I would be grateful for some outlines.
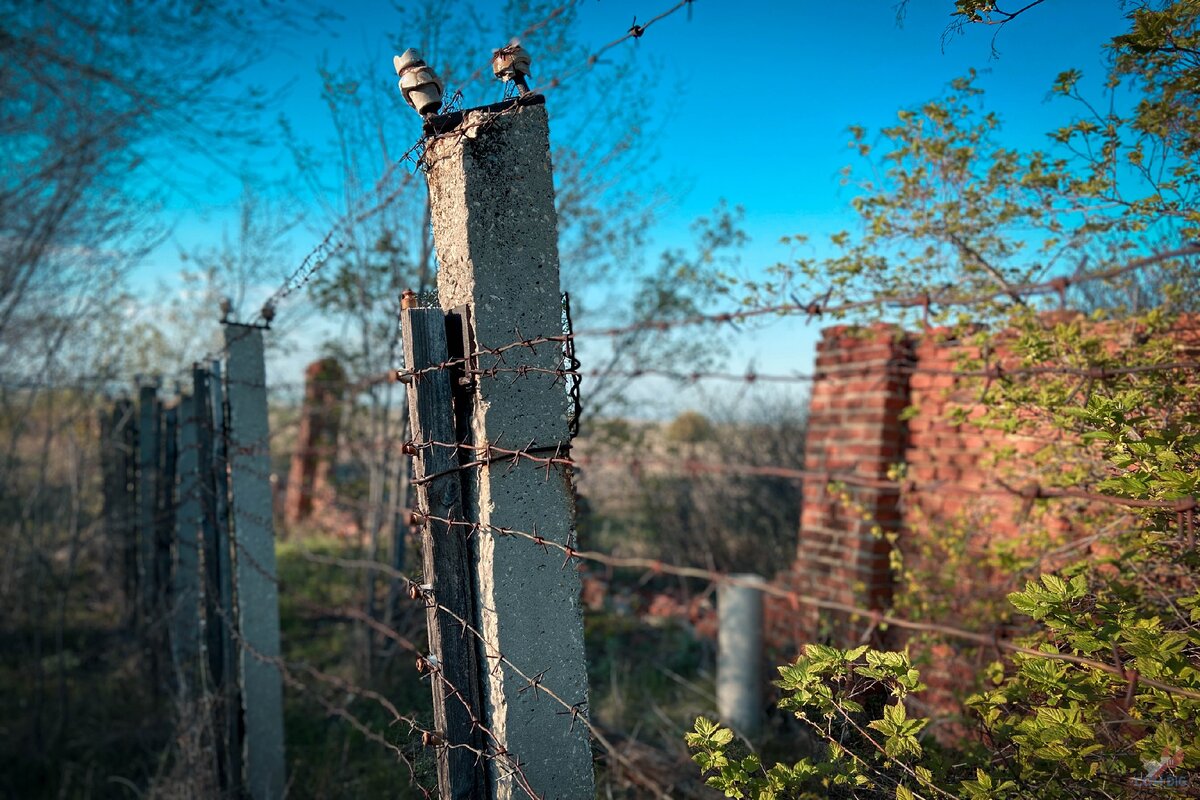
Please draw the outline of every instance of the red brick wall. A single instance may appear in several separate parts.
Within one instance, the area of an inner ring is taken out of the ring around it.
[[[333,499],[329,481],[337,443],[340,406],[345,389],[345,374],[334,358],[325,358],[309,364],[305,372],[306,385],[295,449],[293,453],[284,498],[284,517],[289,524],[296,523],[320,513]]]
[[[884,325],[861,330],[842,326],[826,329],[817,350],[806,450],[806,469],[886,480],[893,464],[906,465],[900,488],[846,487],[849,502],[827,489],[828,480],[814,478],[806,481],[796,560],[793,569],[777,579],[791,589],[823,599],[871,609],[886,608],[904,577],[892,571],[888,534],[894,534],[906,567],[934,582],[939,603],[926,608],[897,608],[899,615],[981,630],[1002,622],[1005,595],[1016,587],[1010,570],[995,567],[998,541],[1015,557],[1044,552],[1047,537],[1072,541],[1072,523],[1097,510],[1080,501],[1064,500],[1035,504],[1003,488],[998,481],[1017,489],[1034,480],[1038,470],[1030,455],[1054,445],[1055,432],[1035,431],[1015,435],[966,423],[955,424],[948,417],[952,406],[965,410],[968,421],[983,412],[980,381],[958,379],[948,373],[961,368],[961,358],[979,356],[970,346],[935,332],[915,336]],[[973,648],[961,650],[951,643],[924,647],[894,630],[882,635],[867,628],[869,621],[771,600],[768,612],[768,640],[787,651],[812,640],[850,647],[871,632],[877,644],[895,647],[912,643],[930,690],[924,698],[936,708],[950,708],[954,692],[970,688],[979,667],[996,656]],[[1195,358],[1200,340],[1200,319],[1186,320],[1172,333],[1180,359]],[[1044,561],[1036,565],[1044,571],[1056,565]]]
[[[827,329],[817,348],[816,366],[821,378],[814,383],[809,411],[805,469],[851,474],[868,479],[887,481],[889,466],[903,460],[907,433],[900,414],[909,404],[908,381],[901,368],[911,360],[911,341],[895,328],[879,326],[865,331],[842,327]],[[796,568],[789,578],[796,592],[868,608],[883,608],[890,601],[889,543],[871,530],[878,524],[885,532],[898,530],[901,518],[896,488],[854,488],[854,500],[869,510],[869,520],[828,489],[828,481],[817,479],[805,481]],[[819,613],[807,606],[782,616],[793,620],[791,633],[801,635],[800,641],[856,639],[862,632],[863,621]]]

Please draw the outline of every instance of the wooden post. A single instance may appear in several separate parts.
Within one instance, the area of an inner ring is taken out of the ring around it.
[[[98,413],[99,433],[99,457],[102,481],[102,515],[107,555],[106,560],[109,572],[115,572],[120,560],[119,554],[121,550],[116,515],[117,489],[116,485],[117,457],[115,450],[115,437],[117,408],[115,403],[111,409],[102,407]]]
[[[159,439],[159,407],[156,388],[152,385],[144,385],[139,388],[138,480],[137,485],[138,521],[137,531],[138,549],[137,567],[139,596],[138,609],[138,624],[144,636],[152,623],[157,589],[155,582],[155,552],[158,491]]]
[[[123,546],[124,585],[126,594],[126,624],[131,627],[136,624],[139,592],[138,577],[138,538],[137,478],[138,472],[138,414],[134,403],[127,399],[121,399],[117,406],[120,420],[118,448],[120,459],[117,470],[120,493],[120,504],[116,514],[121,526]]]
[[[236,591],[240,637],[240,676],[245,740],[243,751],[246,791],[253,800],[279,800],[283,795],[285,783],[282,677],[279,670],[280,648],[278,594],[270,472],[268,414],[262,328],[226,323],[225,332],[229,417],[229,472],[236,565]]]
[[[464,520],[458,453],[449,448],[434,447],[420,449],[414,467],[418,485],[419,511],[430,518],[423,530],[423,558],[427,628],[431,654],[435,728],[450,747],[441,747],[436,755],[441,800],[462,800],[488,797],[482,765],[472,750],[452,745],[466,745],[478,751],[483,746],[475,720],[482,720],[481,690],[476,641],[463,633],[462,619],[475,625],[476,616],[471,548],[468,542],[469,527],[449,525],[437,519]],[[457,441],[449,375],[444,371],[433,371],[408,385],[409,416],[415,439],[422,441]],[[401,312],[405,357],[409,369],[421,369],[447,360],[445,317],[439,309],[406,309]]]
[[[437,275],[440,305],[445,312],[465,305],[469,327],[465,347],[476,370],[466,400],[476,461],[484,463],[473,473],[466,514],[480,524],[476,545],[477,604],[487,663],[486,696],[487,722],[502,747],[520,761],[522,775],[534,791],[563,800],[591,800],[594,789],[589,731],[577,716],[586,719],[588,696],[579,578],[573,559],[522,537],[500,535],[507,528],[534,534],[562,547],[574,547],[574,494],[569,467],[546,464],[545,459],[570,455],[568,397],[555,372],[562,364],[562,349],[548,343],[487,354],[482,350],[561,334],[563,309],[560,291],[556,212],[546,110],[539,95],[528,95],[506,104],[430,118],[426,128],[442,134],[430,140],[426,149],[432,224],[439,266]],[[509,765],[492,761],[492,780],[498,800],[524,795]],[[496,465],[489,462],[490,445],[520,451],[534,458],[502,457]],[[539,690],[548,687],[561,703]]]
[[[218,757],[223,788],[232,796],[239,796],[242,771],[241,701],[237,675],[236,645],[233,634],[237,627],[237,610],[234,603],[234,581],[229,522],[228,444],[226,420],[227,410],[223,388],[221,362],[213,361],[208,371],[197,365],[194,369],[196,392],[200,395],[202,382],[207,402],[204,412],[209,436],[202,438],[202,463],[208,466],[204,475],[204,524],[206,640],[209,649],[208,662],[212,683],[220,699],[215,709],[219,746]]]
[[[161,407],[161,418],[159,458],[159,473],[157,485],[156,537],[155,544],[156,619],[161,620],[163,627],[159,642],[164,660],[170,657],[170,632],[173,615],[172,573],[173,541],[175,535],[176,499],[176,462],[178,451],[178,403]]]
[[[125,624],[134,621],[137,599],[137,552],[136,529],[137,510],[133,498],[134,485],[129,478],[131,461],[136,464],[130,445],[130,431],[135,428],[133,408],[128,400],[122,399],[115,401],[111,408],[100,413],[101,437],[101,460],[104,498],[103,513],[106,535],[111,556],[109,563],[113,572],[121,576],[121,584],[125,601]]]
[[[174,558],[172,577],[173,653],[177,670],[189,694],[196,689],[201,646],[200,561],[201,531],[201,478],[199,453],[200,441],[198,404],[207,400],[194,391],[191,395],[182,395],[179,406],[180,412],[178,466],[178,505],[175,519]]]

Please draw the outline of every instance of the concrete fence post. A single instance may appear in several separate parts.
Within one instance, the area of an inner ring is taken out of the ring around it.
[[[551,344],[471,358],[478,370],[464,400],[470,420],[471,461],[484,461],[467,478],[467,515],[480,524],[475,542],[477,607],[483,640],[486,722],[503,749],[516,758],[530,787],[547,798],[580,799],[593,797],[593,772],[589,732],[576,716],[586,717],[588,690],[578,572],[560,550],[539,547],[525,538],[498,534],[503,527],[533,533],[564,547],[574,547],[574,495],[570,470],[527,459],[504,458],[494,465],[487,462],[488,445],[518,449],[540,458],[569,455],[568,397],[553,371],[561,366],[562,352]],[[427,130],[437,133],[426,149],[440,304],[446,312],[463,306],[466,325],[465,352],[563,332],[556,213],[546,109],[540,96],[528,95],[516,101],[428,119]],[[497,758],[489,765],[497,800],[523,796],[510,765]],[[547,687],[573,709],[565,709],[537,687]],[[527,366],[552,372],[512,372]],[[509,371],[488,375],[493,366]]]
[[[306,385],[297,435],[297,441],[290,466],[284,502],[284,517],[287,523],[293,524],[308,518],[331,500],[330,478],[338,439],[341,404],[345,391],[346,375],[335,358],[324,358],[309,365],[305,372]]]
[[[201,518],[200,416],[196,406],[205,400],[193,387],[193,394],[181,396],[180,403],[178,470],[178,503],[175,523],[172,606],[173,618],[172,636],[173,652],[176,668],[190,694],[196,687],[201,647],[200,558],[201,536],[200,528]]]
[[[252,800],[279,800],[285,789],[285,764],[278,594],[269,452],[269,430],[262,328],[228,323],[225,328],[228,405],[228,453],[236,579],[237,618],[240,631],[240,670],[244,733],[243,757],[245,789]]]
[[[761,590],[749,586],[726,583],[718,588],[718,615],[719,619],[717,681],[718,710],[721,721],[743,736],[753,738],[761,732],[763,695],[762,677],[763,661],[763,596]],[[761,576],[750,574],[733,574],[728,577],[737,580],[762,581]]]

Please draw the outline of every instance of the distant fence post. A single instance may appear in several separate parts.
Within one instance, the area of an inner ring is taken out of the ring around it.
[[[722,584],[718,590],[718,613],[719,619],[717,681],[718,710],[721,721],[745,737],[752,738],[761,733],[762,719],[763,617],[763,595],[758,588],[736,584]],[[729,578],[762,581],[761,576],[750,574],[732,574]]]
[[[174,621],[173,606],[173,578],[172,574],[176,511],[176,490],[178,443],[177,437],[179,406],[177,402],[169,406],[160,406],[161,421],[157,489],[155,544],[156,619],[162,628],[158,641],[160,646],[159,656],[169,661]]]
[[[337,444],[341,404],[345,390],[345,373],[335,358],[324,358],[309,365],[305,372],[306,383],[296,444],[290,466],[284,502],[284,518],[290,525],[306,519],[329,500],[331,470]]]
[[[101,453],[104,493],[104,517],[107,537],[113,554],[112,564],[120,575],[125,602],[125,624],[135,621],[138,598],[137,566],[136,443],[136,416],[133,404],[128,399],[119,399],[107,410],[101,412]]]
[[[237,655],[234,633],[237,628],[237,612],[233,599],[233,566],[229,528],[228,444],[226,422],[226,406],[220,361],[213,361],[208,370],[196,364],[193,370],[196,394],[205,398],[200,457],[203,470],[203,526],[205,569],[205,605],[207,660],[211,682],[220,699],[215,710],[215,727],[218,733],[219,761],[222,786],[232,796],[237,796],[241,785],[242,741]]]
[[[225,327],[228,404],[229,472],[236,565],[236,591],[240,632],[240,669],[244,732],[245,788],[252,800],[279,800],[285,788],[285,764],[278,594],[269,452],[269,430],[262,328],[229,323]]]
[[[137,570],[139,595],[138,604],[138,624],[143,637],[147,636],[153,620],[157,590],[155,582],[156,566],[156,525],[158,496],[160,411],[156,387],[150,383],[139,387],[138,411],[139,415],[137,500],[138,508],[137,538],[138,544]]]
[[[476,641],[463,634],[462,619],[474,625],[476,620],[474,573],[467,527],[450,525],[441,520],[464,520],[461,476],[457,471],[458,453],[446,447],[420,448],[414,464],[421,510],[431,518],[424,528],[422,554],[427,595],[425,599],[429,646],[434,657],[432,684],[435,727],[447,745],[438,749],[437,764],[441,800],[488,797],[482,766],[471,748],[481,749],[481,737],[477,722],[482,721],[482,690]],[[416,441],[457,441],[449,373],[437,369],[411,382],[408,390],[409,418]],[[402,312],[402,332],[407,368],[419,370],[447,360],[446,319],[440,309],[405,308]]]
[[[123,551],[117,519],[116,505],[118,501],[117,476],[117,455],[115,443],[115,433],[117,429],[117,407],[115,402],[111,408],[102,406],[98,413],[99,435],[99,449],[98,453],[102,482],[102,516],[109,555],[108,560],[110,573],[122,561]]]
[[[179,403],[178,502],[175,518],[174,565],[172,574],[173,652],[176,668],[189,695],[196,689],[201,647],[200,560],[201,489],[200,436],[199,426],[201,418],[196,406],[206,399],[194,392],[182,395]]]
[[[480,526],[476,538],[477,601],[487,663],[486,696],[488,723],[500,746],[520,762],[522,774],[535,791],[565,800],[594,797],[590,732],[577,716],[586,718],[588,690],[578,572],[560,550],[544,549],[525,538],[498,534],[503,527],[533,533],[561,547],[574,547],[574,494],[568,466],[548,464],[545,459],[570,455],[568,396],[555,371],[562,366],[562,349],[548,343],[488,355],[483,349],[562,334],[557,225],[546,108],[540,95],[528,95],[503,104],[430,118],[425,130],[435,133],[426,150],[440,304],[445,312],[465,305],[468,336],[465,348],[476,368],[466,400],[475,450],[469,459],[485,462],[474,471],[467,512]],[[507,764],[492,762],[495,797],[502,800],[523,794]],[[491,445],[513,449],[542,460],[499,456],[497,465],[488,464]],[[571,708],[565,709],[536,688],[548,687]],[[446,448],[418,440],[417,447]],[[506,371],[489,375],[492,366]]]

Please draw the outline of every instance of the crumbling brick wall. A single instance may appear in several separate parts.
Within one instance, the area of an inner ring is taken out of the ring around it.
[[[817,348],[805,466],[818,474],[805,482],[796,562],[777,581],[798,593],[853,607],[882,610],[890,607],[904,588],[904,574],[897,573],[891,550],[897,547],[906,568],[945,583],[934,588],[940,602],[927,608],[896,609],[904,616],[1002,635],[1004,596],[1015,587],[1011,570],[996,569],[997,542],[1016,559],[1051,541],[1072,541],[1074,525],[1095,524],[1087,501],[1067,499],[1036,503],[1020,491],[1037,478],[1031,455],[1053,444],[1058,431],[1033,429],[1014,434],[970,423],[984,411],[981,381],[950,374],[962,370],[962,360],[980,355],[972,346],[937,330],[918,335],[881,325],[863,329],[841,326],[826,329]],[[997,655],[986,648],[960,647],[951,640],[928,646],[904,632],[874,628],[870,616],[824,611],[778,599],[768,599],[768,641],[786,653],[811,640],[849,646],[868,639],[886,647],[912,645],[930,689],[924,697],[934,710],[951,708],[954,694],[970,687],[981,667]],[[1194,358],[1200,341],[1200,320],[1186,319],[1172,333],[1181,359]],[[1004,336],[1000,336],[992,358],[1005,358]],[[840,490],[835,480],[848,474],[852,479]],[[1039,561],[1043,571],[1055,565]],[[952,407],[962,412],[952,420]]]
[[[284,516],[287,523],[294,524],[320,513],[334,500],[334,493],[330,483],[332,467],[335,458],[342,401],[345,391],[345,373],[335,358],[324,358],[310,364],[305,372],[305,390],[295,449],[293,453],[284,498]]]

